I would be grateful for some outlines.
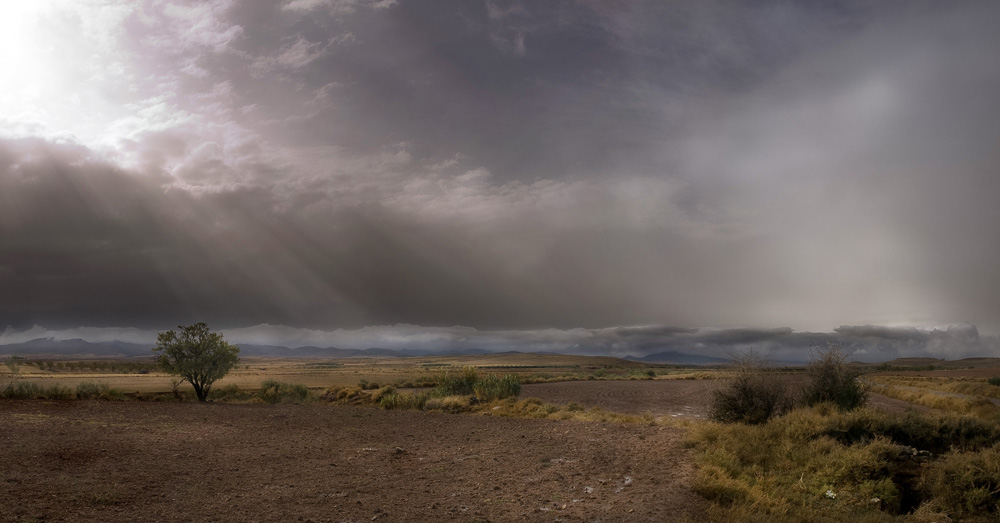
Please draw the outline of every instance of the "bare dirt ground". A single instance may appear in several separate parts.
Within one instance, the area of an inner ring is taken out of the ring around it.
[[[633,414],[648,412],[657,417],[706,419],[711,391],[719,382],[712,380],[636,380],[632,381],[585,381],[532,384],[522,386],[521,398],[536,397],[547,403],[564,404],[575,402],[587,408],[598,407],[610,411]],[[925,412],[934,410],[878,394],[870,394],[869,406],[894,413],[902,413],[909,409]]]
[[[325,405],[259,405],[0,400],[0,521],[557,521],[701,521],[706,503],[689,489],[694,469],[691,451],[681,448],[682,429],[630,424],[496,418],[476,415],[454,415]]]
[[[692,418],[706,418],[711,389],[717,384],[711,380],[635,380],[631,381],[582,381],[530,384],[522,386],[521,398],[536,397],[547,403],[564,404],[575,402],[587,408],[597,407],[611,411],[632,414],[640,414],[648,412],[658,417],[664,416]]]

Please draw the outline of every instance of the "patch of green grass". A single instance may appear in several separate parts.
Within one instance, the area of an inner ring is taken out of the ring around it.
[[[478,401],[492,401],[512,397],[516,397],[520,394],[521,386],[518,376],[514,374],[498,375],[495,374],[486,376],[477,380],[473,386],[473,390]]]
[[[121,400],[125,399],[125,395],[119,391],[110,387],[107,383],[101,382],[80,382],[76,388],[76,397],[80,399],[105,400]]]
[[[69,388],[57,384],[45,387],[33,382],[18,381],[10,385],[0,396],[9,399],[74,399],[76,395],[75,391]]]
[[[471,366],[467,366],[457,373],[446,371],[436,378],[437,385],[432,392],[432,395],[439,397],[462,395],[473,395],[475,386],[479,378],[476,368]]]

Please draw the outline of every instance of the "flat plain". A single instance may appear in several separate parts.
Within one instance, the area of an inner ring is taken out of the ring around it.
[[[614,359],[521,354],[408,359],[300,360],[248,359],[217,385],[253,389],[266,379],[305,384],[316,390],[360,383],[412,387],[471,365],[483,373],[517,373],[527,380],[520,397],[563,406],[560,415],[575,412],[594,413],[579,419],[530,419],[501,417],[488,410],[470,414],[390,410],[317,401],[305,404],[208,403],[157,401],[0,400],[0,521],[666,521],[703,520],[709,503],[694,492],[695,452],[684,444],[685,425],[705,418],[710,394],[722,370],[645,364]],[[154,372],[130,375],[101,369],[94,361],[56,368],[25,364],[21,380],[72,388],[82,382],[100,382],[147,399],[167,399],[171,377]],[[963,364],[883,370],[872,379],[919,379],[933,385],[1000,374],[996,359]],[[900,413],[910,409],[927,412],[933,409],[875,393],[869,403],[877,409]],[[637,423],[599,421],[601,411],[632,414]],[[803,376],[791,372],[782,377],[794,383]]]

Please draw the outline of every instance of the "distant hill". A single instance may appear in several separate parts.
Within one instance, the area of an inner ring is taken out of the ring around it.
[[[241,356],[275,357],[294,358],[342,358],[365,357],[406,357],[407,355],[395,350],[378,348],[362,349],[346,349],[331,347],[306,346],[295,348],[291,348],[283,346],[239,344]]]
[[[81,339],[59,340],[52,338],[40,338],[25,342],[5,345],[0,345],[0,355],[14,355],[33,358],[44,357],[105,358],[152,357],[153,344],[139,344],[119,341],[101,342],[88,342]],[[311,358],[391,357],[404,357],[408,355],[394,350],[377,348],[363,349],[343,349],[332,347],[321,347],[309,346],[294,348],[283,346],[244,344],[239,344],[242,356],[279,357],[290,358],[300,357]]]
[[[675,351],[666,351],[648,355],[641,358],[631,356],[627,356],[623,359],[653,363],[666,363],[688,365],[727,364],[731,362],[729,359],[699,355],[686,354]]]
[[[64,356],[106,358],[115,358],[147,356],[152,357],[152,345],[140,344],[119,341],[99,342],[88,342],[81,339],[59,340],[52,338],[40,338],[25,342],[5,345],[0,345],[0,355],[16,355],[24,357],[57,357]]]
[[[98,342],[89,342],[81,339],[59,340],[52,338],[41,338],[20,343],[0,345],[0,355],[16,355],[24,357],[81,358],[117,358],[152,357],[153,344],[140,344],[120,341]],[[255,357],[304,358],[390,358],[503,354],[520,354],[516,350],[503,353],[495,353],[479,348],[437,351],[417,350],[398,350],[379,348],[357,349],[346,349],[333,347],[306,346],[294,348],[273,345],[239,344],[242,356]],[[719,364],[729,363],[728,359],[682,353],[669,350],[639,358],[629,356],[623,359],[635,361],[692,365]],[[553,354],[543,352],[537,354]]]
[[[436,351],[413,349],[403,349],[400,351],[403,355],[413,357],[449,356],[476,355],[493,354],[493,352],[483,349],[472,348],[468,349]]]

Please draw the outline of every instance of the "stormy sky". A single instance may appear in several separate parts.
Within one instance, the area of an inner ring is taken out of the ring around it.
[[[0,6],[0,303],[0,342],[42,334],[128,338],[201,320],[252,341],[368,346],[441,343],[603,352],[737,345],[829,336],[892,341],[904,354],[990,354],[1000,347],[1000,6],[991,1],[679,2],[588,2],[284,0],[278,1],[39,0]]]

